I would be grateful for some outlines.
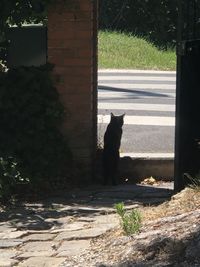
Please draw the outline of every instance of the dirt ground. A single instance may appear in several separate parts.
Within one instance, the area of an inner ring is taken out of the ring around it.
[[[142,227],[139,234],[135,234],[130,236],[125,236],[125,235],[120,227],[92,241],[92,250],[88,253],[82,255],[78,257],[74,257],[74,261],[66,261],[64,267],[73,266],[124,267],[128,267],[135,266],[139,267],[146,266],[160,266],[173,266],[177,267],[181,266],[186,267],[200,267],[200,258],[199,254],[200,248],[200,229],[199,225],[200,219],[200,190],[196,190],[189,188],[187,188],[176,195],[172,196],[171,200],[165,202],[157,206],[141,207],[139,209],[142,215]]]

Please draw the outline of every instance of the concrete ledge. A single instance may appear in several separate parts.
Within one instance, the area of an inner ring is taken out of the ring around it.
[[[174,159],[174,153],[120,153],[120,156],[123,157],[129,157],[137,159],[139,158],[140,159]]]
[[[160,180],[169,181],[173,181],[174,177],[174,157],[150,157],[150,154],[149,157],[135,158],[127,156],[122,156],[120,160],[120,176],[123,180],[128,179],[129,182],[138,182],[143,180],[146,178],[151,177],[151,176]]]

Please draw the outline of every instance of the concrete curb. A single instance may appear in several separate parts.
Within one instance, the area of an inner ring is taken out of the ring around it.
[[[159,74],[164,74],[168,73],[169,74],[176,75],[176,71],[168,71],[152,70],[145,70],[139,69],[141,70],[129,69],[98,69],[98,73],[109,73],[113,72],[117,73],[121,72],[119,73],[136,73],[134,74],[142,73]]]
[[[136,158],[125,156],[120,158],[120,175],[124,180],[128,179],[129,182],[139,182],[151,176],[157,179],[167,181],[173,181],[174,177],[174,159],[173,157],[159,158]]]

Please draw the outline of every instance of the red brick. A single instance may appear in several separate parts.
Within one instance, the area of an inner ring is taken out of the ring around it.
[[[93,54],[93,53],[92,49],[81,49],[77,51],[78,57],[83,57],[81,58],[90,57],[91,58]]]
[[[57,56],[58,57],[51,55],[53,56],[49,55],[48,56],[48,62],[56,65],[64,65],[63,60],[63,59],[60,55],[59,57]]]
[[[67,66],[83,66],[88,67],[92,66],[92,59],[90,58],[64,58],[64,65]]]
[[[63,48],[68,49],[75,49],[73,50],[77,49],[77,52],[79,48],[81,50],[84,49],[92,49],[92,48],[91,44],[92,40],[81,40],[77,39],[69,40],[65,39],[67,40],[62,39],[63,43],[62,42]]]
[[[92,73],[92,69],[90,68],[84,68],[77,66],[70,67],[60,66],[55,66],[54,71],[57,74],[63,75],[63,76],[71,78],[73,75],[73,78],[77,78],[82,76],[85,77],[91,77]]]
[[[81,1],[79,1],[80,9],[84,11],[86,10],[88,11],[92,11],[93,6],[92,8],[92,2],[90,0],[84,1],[79,0]]]
[[[88,30],[87,31],[85,30],[86,31],[81,30],[81,31],[76,32],[76,36],[78,40],[86,39],[87,40],[91,40],[92,38],[92,32]]]
[[[78,31],[87,30],[92,30],[92,21],[85,21],[79,22],[78,20],[75,24],[76,28],[80,30]]]
[[[62,80],[66,88],[74,86],[78,86],[81,87],[81,86],[86,88],[90,88],[91,84],[92,81],[90,77],[80,76],[82,77],[75,76],[69,77],[71,76],[61,76],[60,74],[60,77],[62,77]]]
[[[81,94],[79,94],[81,93],[77,91],[79,90],[74,90],[74,94],[63,94],[63,98],[66,99],[69,104],[70,105],[74,107],[76,107],[80,104],[84,103],[86,107],[91,105],[91,98],[86,92]]]
[[[93,93],[96,82],[93,79],[93,72],[97,66],[93,66],[94,62],[93,58],[94,54],[93,31],[93,25],[96,21],[92,21],[93,17],[93,1],[89,0],[68,0],[64,6],[61,1],[58,0],[55,7],[51,7],[49,11],[48,24],[48,60],[53,63],[55,63],[55,66],[53,78],[63,104],[64,104],[66,111],[66,120],[63,126],[63,131],[68,136],[70,145],[73,151],[79,159],[89,162],[92,160],[91,156],[93,151],[94,133],[95,126],[93,124],[93,118],[96,113],[96,106],[93,108],[93,98],[96,94]]]
[[[52,39],[56,40],[56,39],[60,40],[69,39],[74,39],[76,34],[74,33],[76,32],[71,29],[58,29],[58,30],[50,28],[49,30],[48,28],[48,32]]]
[[[70,12],[75,10],[80,9],[80,4],[79,0],[66,0],[68,1],[62,0],[58,0],[56,1],[50,6],[49,7],[49,13],[55,12],[61,14],[63,14],[64,11],[66,11]],[[82,0],[84,1],[86,0]]]
[[[48,23],[50,27],[51,26],[52,26],[59,23],[63,21],[63,19],[67,21],[72,21],[75,19],[75,15],[74,12],[66,12],[61,14],[59,13],[53,12],[51,13],[50,13],[48,17],[49,21]],[[63,17],[64,14],[64,19]]]
[[[82,21],[80,22],[85,21],[91,21],[92,19],[92,15],[90,11],[84,11],[82,12],[81,10],[80,12],[76,12],[75,16],[76,16],[75,22],[76,21],[80,21],[78,22]]]
[[[50,25],[56,22],[56,23],[61,22],[66,22],[87,21],[91,21],[92,19],[92,15],[90,11],[84,11],[76,10],[72,12],[70,12],[63,10],[62,13],[55,13],[55,12],[49,16],[50,23],[51,23]]]

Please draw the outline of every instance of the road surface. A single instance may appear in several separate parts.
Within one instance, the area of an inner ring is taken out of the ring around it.
[[[175,94],[176,72],[150,71],[120,70],[99,70],[98,75],[98,140],[101,145],[103,141],[103,136],[107,125],[110,119],[110,113],[112,112],[117,115],[126,113],[125,120],[125,124],[123,127],[123,132],[121,148],[121,153],[135,157],[151,156],[152,157],[173,157],[174,149],[174,137],[175,115]]]

